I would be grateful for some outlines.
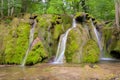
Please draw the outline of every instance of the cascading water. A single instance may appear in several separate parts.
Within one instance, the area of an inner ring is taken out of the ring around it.
[[[92,21],[93,20],[91,20],[93,28],[97,41],[100,51],[101,55],[100,56],[100,60],[108,60],[106,61],[110,60],[109,61],[111,60],[112,61],[117,59],[109,58],[104,57],[103,49],[101,39],[99,32],[97,31]]]
[[[103,50],[102,52],[103,48],[101,44],[103,44],[101,42],[101,38],[99,33],[96,29],[95,24],[94,26],[93,21],[92,23],[93,29],[96,37],[99,48],[100,48],[101,56],[103,55]],[[92,20],[91,19],[91,21],[92,21]]]
[[[24,66],[29,52],[31,48],[33,40],[34,34],[34,27],[32,27],[30,31],[29,42],[29,46],[27,50],[24,58],[21,65]]]
[[[24,58],[23,59],[21,66],[24,66],[25,65],[28,54],[32,46],[34,35],[34,31],[36,24],[36,20],[34,24],[33,24],[31,29],[30,30],[29,41],[29,45]]]
[[[58,46],[57,53],[55,59],[53,63],[58,64],[65,62],[64,61],[64,54],[66,46],[67,38],[68,35],[71,30],[76,27],[76,22],[74,18],[73,20],[72,27],[68,29],[65,33],[60,36],[60,38]]]

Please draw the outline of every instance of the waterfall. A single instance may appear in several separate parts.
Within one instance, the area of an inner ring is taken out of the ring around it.
[[[36,25],[36,21],[35,20],[34,24],[33,24],[31,29],[30,30],[29,41],[29,45],[24,58],[23,59],[21,66],[24,66],[25,65],[28,54],[32,46],[34,35],[34,30]]]
[[[117,60],[117,59],[105,57],[103,51],[103,49],[101,39],[100,33],[97,31],[92,21],[93,20],[91,20],[93,28],[97,41],[100,51],[101,55],[100,56],[100,60],[109,61]]]
[[[98,45],[100,49],[100,50],[102,54],[102,48],[103,50],[101,43],[102,45],[101,40],[101,38],[99,33],[94,26],[93,30],[94,28],[94,32],[97,39]]]
[[[47,2],[45,1],[47,0],[42,0],[43,3]]]
[[[65,62],[64,61],[64,55],[66,47],[67,37],[69,33],[72,29],[76,27],[76,22],[74,18],[73,20],[72,27],[68,29],[65,33],[60,36],[60,38],[57,51],[55,59],[53,63],[58,64]]]
[[[101,39],[100,34],[96,29],[95,25],[93,24],[92,20],[91,20],[93,28],[97,41],[100,51],[101,54],[100,57],[103,57],[103,49]]]
[[[22,62],[21,66],[24,66],[25,65],[28,54],[31,48],[34,36],[34,28],[36,27],[32,27],[30,31],[29,42],[29,46],[27,50],[24,58]]]

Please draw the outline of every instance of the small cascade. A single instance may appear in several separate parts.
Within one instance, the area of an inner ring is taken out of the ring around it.
[[[30,31],[29,42],[29,46],[27,50],[24,58],[22,62],[21,66],[24,66],[25,65],[28,54],[31,48],[34,36],[34,27],[32,27]]]
[[[100,33],[97,31],[94,25],[93,22],[92,22],[92,25],[94,30],[94,32],[97,39],[97,42],[100,50],[101,55],[100,55],[100,60],[102,60],[102,61],[114,61],[118,59],[110,58],[104,56],[104,53],[103,52],[102,42],[101,41]],[[92,20],[91,20],[92,21]]]
[[[100,57],[103,57],[103,49],[101,39],[100,34],[96,29],[95,25],[93,24],[92,20],[91,20],[93,28],[97,41],[100,51],[101,54]]]
[[[29,45],[25,55],[22,62],[21,66],[24,66],[25,65],[28,54],[32,46],[34,35],[34,30],[37,23],[35,19],[34,21],[34,24],[30,27],[32,27],[30,30],[29,41]]]
[[[72,29],[76,27],[76,22],[74,18],[73,20],[72,27],[68,29],[65,33],[60,36],[60,38],[58,46],[57,53],[55,59],[53,63],[58,64],[60,64],[64,62],[64,55],[66,47],[67,37],[69,33]]]

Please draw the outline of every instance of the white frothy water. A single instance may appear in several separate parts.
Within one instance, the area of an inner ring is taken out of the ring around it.
[[[64,63],[64,55],[66,47],[67,37],[69,33],[72,29],[76,27],[76,22],[74,18],[73,20],[72,27],[68,29],[65,33],[60,36],[60,38],[59,42],[56,56],[54,61],[53,64],[60,64]]]
[[[110,58],[100,58],[100,60],[107,61],[116,61],[118,59]]]
[[[43,3],[47,2],[45,1],[47,0],[42,0]]]
[[[32,27],[30,31],[29,42],[29,46],[27,50],[24,58],[22,62],[21,66],[24,66],[25,65],[28,54],[31,48],[34,36],[34,28],[36,27]]]
[[[97,40],[98,45],[102,54],[102,49],[103,49],[102,45],[101,45],[102,43],[101,43],[101,38],[100,38],[100,35],[99,32],[96,29],[95,25],[93,24],[93,22],[92,23],[93,29]],[[91,20],[92,21],[92,20]]]

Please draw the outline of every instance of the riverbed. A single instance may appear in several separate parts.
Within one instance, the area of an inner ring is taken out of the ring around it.
[[[37,64],[33,66],[28,66],[22,67],[19,65],[0,65],[0,80],[120,80],[120,62],[109,62],[104,61],[94,64],[53,64],[47,63]]]

